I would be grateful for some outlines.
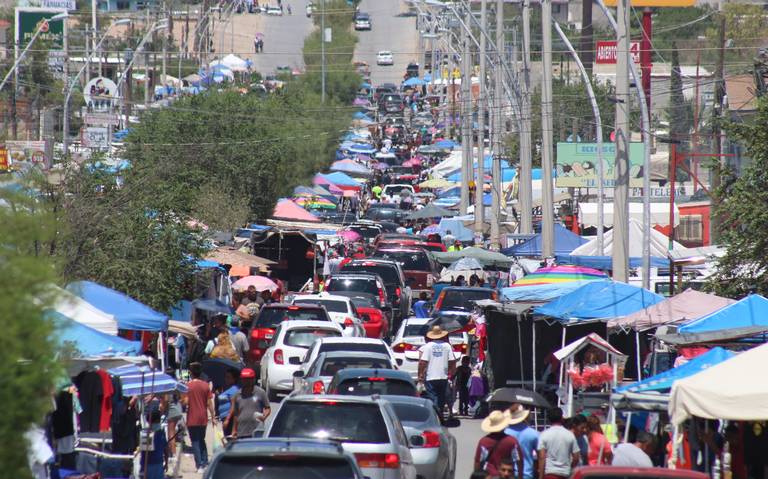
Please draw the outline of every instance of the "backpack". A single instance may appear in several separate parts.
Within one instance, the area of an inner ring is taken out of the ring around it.
[[[220,333],[216,339],[214,339],[214,347],[210,355],[211,358],[221,358],[230,360],[235,362],[239,362],[240,358],[235,349],[230,337],[228,333]]]

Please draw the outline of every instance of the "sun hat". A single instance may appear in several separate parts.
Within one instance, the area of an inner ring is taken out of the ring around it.
[[[514,425],[522,422],[527,418],[529,414],[529,410],[524,408],[522,405],[518,405],[514,411],[510,410],[508,411],[509,417],[509,425]]]
[[[434,325],[431,329],[426,335],[427,338],[435,340],[441,339],[449,335],[449,333],[441,328],[439,325]]]
[[[504,411],[494,410],[481,422],[481,429],[487,433],[494,433],[503,431],[510,423],[510,417],[508,412]]]

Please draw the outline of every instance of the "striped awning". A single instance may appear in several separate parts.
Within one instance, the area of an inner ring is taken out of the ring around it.
[[[187,388],[185,384],[181,383],[171,376],[160,371],[153,370],[145,366],[127,365],[111,369],[107,372],[111,375],[119,377],[120,379],[123,396],[132,396],[164,393],[176,391],[182,392],[186,392]]]

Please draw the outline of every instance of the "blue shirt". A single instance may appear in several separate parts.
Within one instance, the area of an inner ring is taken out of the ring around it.
[[[423,300],[420,300],[413,304],[413,309],[415,317],[420,318],[429,318],[430,316],[429,311],[427,307],[427,302]]]
[[[521,423],[512,425],[504,430],[504,433],[517,439],[522,451],[524,465],[523,478],[529,479],[534,477],[534,453],[538,448],[539,433],[525,423]]]
[[[218,412],[219,418],[223,420],[226,418],[231,408],[231,398],[241,389],[237,386],[233,385],[218,395],[219,404],[218,405]]]
[[[141,454],[141,464],[145,464],[145,456],[147,460],[147,464],[163,464],[164,460],[164,452],[168,444],[164,430],[162,428],[153,432],[153,450],[146,454]]]

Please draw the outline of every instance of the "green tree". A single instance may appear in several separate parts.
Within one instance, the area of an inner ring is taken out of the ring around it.
[[[670,134],[672,138],[680,140],[688,139],[693,123],[693,116],[691,103],[685,100],[683,93],[683,82],[680,67],[679,55],[675,44],[673,44],[672,59],[672,68],[670,78],[670,98],[667,110],[667,117],[670,124]]]
[[[38,202],[26,196],[10,194],[4,189],[0,196],[7,204],[0,208],[0,244],[0,286],[3,292],[0,302],[0,315],[3,319],[3,346],[0,350],[0,375],[3,379],[0,395],[5,411],[0,418],[0,442],[6,446],[0,449],[0,462],[3,466],[3,476],[25,478],[31,476],[27,462],[28,445],[21,435],[33,425],[41,423],[50,405],[50,396],[55,378],[60,371],[55,359],[56,350],[51,324],[43,315],[43,309],[52,301],[50,285],[57,280],[55,265],[45,253],[55,231],[55,224],[49,211],[42,209]]]
[[[756,53],[756,49],[764,45],[766,36],[765,31],[768,26],[768,21],[765,17],[765,13],[761,5],[744,3],[729,3],[723,3],[722,14],[725,18],[725,30],[726,38],[732,41],[727,50],[727,58],[731,64],[734,59],[752,59]],[[707,37],[716,42],[718,37],[716,25],[707,30]],[[744,70],[744,65],[736,61],[738,70]]]
[[[768,122],[768,100],[761,97],[755,119],[748,123],[730,124],[727,129],[731,138],[745,146],[746,154],[751,160],[738,177],[727,171],[722,172],[723,181],[721,187],[715,192],[714,212],[721,227],[721,242],[726,248],[726,254],[718,261],[717,270],[710,284],[713,290],[721,295],[738,298],[750,293],[768,294],[768,257],[765,253],[768,249],[768,213],[765,207],[768,201],[768,131],[765,127]]]

